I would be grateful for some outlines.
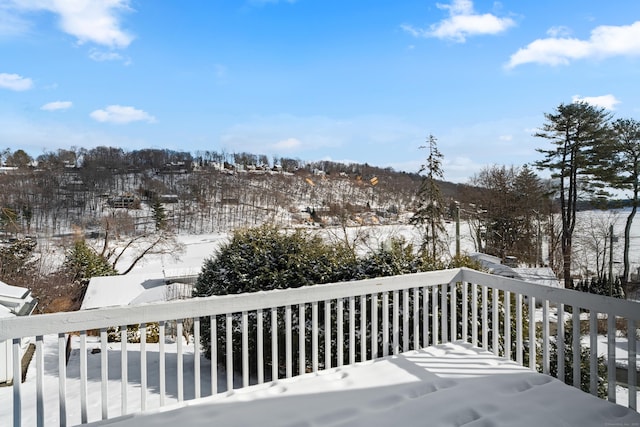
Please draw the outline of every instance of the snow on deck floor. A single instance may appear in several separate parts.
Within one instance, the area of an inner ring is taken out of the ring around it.
[[[582,392],[551,377],[537,373],[465,343],[449,343],[372,361],[259,385],[164,408],[151,413],[127,415],[119,418],[94,424],[122,427],[173,426],[187,423],[191,426],[329,426],[451,425],[498,426],[575,426],[640,425],[640,414]]]

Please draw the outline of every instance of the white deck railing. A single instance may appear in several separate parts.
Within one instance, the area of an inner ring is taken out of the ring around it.
[[[627,330],[629,407],[636,409],[636,327],[640,317],[640,303],[537,285],[464,268],[258,293],[201,298],[164,303],[4,319],[0,319],[0,341],[9,340],[13,343],[14,378],[21,378],[20,340],[29,336],[35,344],[35,354],[29,370],[35,369],[35,396],[25,396],[20,381],[13,383],[13,425],[22,426],[24,399],[36,400],[35,414],[30,414],[40,427],[45,424],[46,400],[56,399],[61,426],[76,420],[84,423],[148,409],[147,377],[152,369],[157,369],[159,405],[163,406],[167,378],[176,381],[177,401],[185,399],[185,377],[189,376],[188,396],[195,398],[233,389],[235,384],[248,385],[385,356],[444,342],[463,340],[530,367],[565,378],[565,370],[571,370],[574,386],[579,387],[584,370],[590,374],[590,392],[596,394],[598,386],[598,359],[596,350],[591,352],[587,370],[580,362],[580,351],[573,351],[566,367],[565,357],[569,348],[581,348],[581,335],[588,334],[591,349],[597,348],[599,322],[606,319],[608,400],[616,401],[616,338],[621,320]],[[167,324],[175,325],[177,340],[175,372],[167,373],[165,339],[158,341],[158,368],[147,363],[146,329],[157,322],[160,337],[165,338]],[[80,381],[79,414],[71,414],[67,387],[66,350],[68,333],[79,335]],[[87,336],[99,335],[101,372],[100,379],[100,396],[87,394]],[[202,349],[196,344],[187,364],[193,372],[187,372],[182,337],[185,325],[193,323],[193,341],[199,344],[202,330],[208,334],[213,345],[209,372],[201,371]],[[48,388],[44,386],[44,341],[52,338],[57,341],[57,396],[46,396]],[[120,412],[110,410],[109,353],[119,352]],[[140,405],[133,408],[128,396],[129,369],[139,371]],[[131,366],[131,346],[127,347],[127,334],[133,325],[139,326],[141,340],[135,366]],[[109,344],[107,329],[118,326],[121,342]],[[573,327],[566,331],[564,322],[554,322],[555,316],[559,319],[571,318]],[[219,369],[226,380],[226,389],[218,386]],[[565,331],[572,334],[571,342],[565,342]],[[210,390],[201,390],[201,384],[210,384]],[[100,408],[99,414],[89,413],[96,406]],[[536,325],[536,311],[543,313]]]

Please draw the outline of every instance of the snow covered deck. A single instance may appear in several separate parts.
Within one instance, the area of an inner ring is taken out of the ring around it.
[[[640,423],[637,413],[637,327],[640,320],[640,303],[537,285],[462,268],[441,271],[275,291],[14,318],[0,319],[0,341],[10,340],[15,355],[22,337],[32,337],[36,350],[24,384],[16,381],[11,388],[0,389],[0,425],[73,425],[93,422],[156,425],[189,410],[189,417],[222,425],[244,412],[248,423],[272,405],[289,414],[284,421],[299,425],[335,424],[382,425],[402,412],[402,423],[438,423],[493,425],[557,425],[571,417],[567,424],[596,425]],[[624,333],[628,371],[623,406],[614,404],[619,398],[616,370],[621,354],[616,350]],[[578,348],[586,348],[585,337],[591,348],[606,347],[605,378],[598,375],[599,363],[596,350],[580,362]],[[608,388],[608,402],[578,390],[588,377],[586,387],[594,395],[602,384]],[[568,386],[536,371],[564,378],[569,371],[575,380]],[[206,333],[214,344],[206,349],[196,345]],[[156,330],[159,343],[146,342],[147,331]],[[212,350],[213,360],[203,358],[203,350]],[[20,364],[14,364],[15,378],[20,376]],[[569,318],[571,323],[556,320]]]
[[[397,355],[248,387],[234,391],[170,406],[145,414],[139,413],[91,424],[97,426],[108,425],[116,427],[171,427],[188,422],[188,426],[259,426],[263,427],[304,426],[361,426],[376,427],[423,425],[442,426],[476,425],[481,426],[575,426],[640,425],[640,413],[597,398],[567,385],[552,377],[538,373],[466,343],[457,342],[437,345]]]

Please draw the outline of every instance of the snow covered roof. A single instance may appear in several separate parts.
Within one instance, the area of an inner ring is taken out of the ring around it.
[[[30,294],[30,290],[26,288],[10,285],[0,280],[0,297],[7,297],[21,299],[25,299]]]
[[[187,283],[171,283],[180,281],[185,282],[193,282],[194,276],[186,276],[167,277],[161,272],[154,273],[144,273],[113,276],[104,276],[91,278],[81,306],[81,310],[92,309],[113,306],[121,306],[163,301],[191,296],[191,286]]]
[[[6,308],[11,313],[18,315],[30,315],[38,302],[33,297],[29,289],[21,287],[9,285],[4,282],[0,281],[0,307]]]
[[[535,268],[514,268],[513,270],[519,275],[520,279],[525,281],[544,285],[558,288],[562,287],[560,282],[551,268],[547,267],[539,267]]]
[[[0,305],[0,319],[3,318],[14,317],[15,315],[9,308],[4,306],[5,305]]]
[[[556,287],[561,287],[561,285],[552,269],[548,267],[537,267],[533,268],[523,267],[511,267],[502,263],[500,258],[482,253],[475,253],[469,256],[478,262],[491,273],[497,275],[547,286]]]

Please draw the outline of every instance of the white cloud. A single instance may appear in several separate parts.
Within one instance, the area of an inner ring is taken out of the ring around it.
[[[568,37],[571,33],[571,29],[565,26],[554,26],[556,27],[552,27],[548,30],[547,31],[547,35],[548,35],[553,38],[562,37]]]
[[[47,11],[58,15],[61,30],[75,37],[80,44],[88,42],[113,48],[125,48],[132,42],[133,36],[121,28],[121,14],[131,10],[129,4],[130,0],[76,0],[72,1],[64,0],[10,0],[14,11]]]
[[[31,79],[16,74],[0,73],[0,88],[8,89],[16,91],[23,91],[31,89],[33,87],[33,83]]]
[[[615,98],[615,96],[610,94],[605,95],[592,97],[583,97],[576,95],[572,97],[572,102],[585,102],[592,105],[610,110],[614,110],[616,105],[622,102]]]
[[[7,6],[0,3],[0,37],[5,36],[16,36],[21,35],[26,33],[30,30],[31,26],[27,21],[16,15],[12,13],[8,10]]]
[[[428,29],[415,28],[410,25],[405,24],[400,27],[415,37],[433,37],[441,39],[447,39],[462,43],[465,42],[467,37],[471,36],[491,34],[491,35],[500,33],[515,25],[515,21],[510,18],[501,18],[489,13],[481,14],[476,13],[473,9],[473,2],[470,0],[452,0],[452,4],[437,4],[437,7],[449,11],[449,17],[436,24],[431,25]]]
[[[499,138],[502,141],[511,141],[513,139],[513,135],[509,134],[507,135],[500,135]]]
[[[110,51],[107,52],[94,49],[90,49],[89,58],[97,62],[112,61],[123,61],[126,59],[122,55],[116,52]]]
[[[103,109],[96,110],[89,114],[95,121],[119,124],[124,124],[139,121],[145,121],[151,123],[157,122],[156,121],[155,117],[142,110],[139,110],[130,106],[111,105]]]
[[[301,141],[295,138],[288,138],[283,140],[276,142],[278,143],[273,144],[273,148],[276,150],[280,150],[285,151],[293,150],[301,146],[302,145]]]
[[[71,108],[73,102],[69,101],[53,101],[55,102],[51,102],[44,105],[40,108],[41,110],[50,111],[56,111],[65,110]]]
[[[622,26],[599,26],[593,29],[588,40],[582,40],[575,38],[553,36],[549,38],[535,40],[525,47],[520,49],[510,57],[506,67],[511,68],[528,63],[536,63],[555,66],[560,65],[567,65],[574,60],[590,58],[600,59],[615,56],[640,56],[640,20],[630,25]],[[550,34],[554,34],[553,30]]]

